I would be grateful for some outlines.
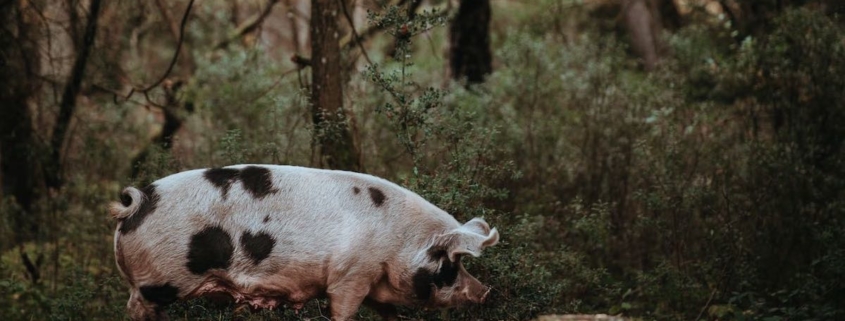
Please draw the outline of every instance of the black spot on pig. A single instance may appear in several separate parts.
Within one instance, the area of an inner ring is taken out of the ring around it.
[[[380,207],[384,202],[386,198],[385,194],[380,190],[376,188],[372,187],[368,188],[370,195],[370,196],[373,202],[376,207]]]
[[[209,227],[195,234],[191,237],[187,259],[187,268],[194,274],[200,275],[211,269],[225,269],[230,266],[234,248],[229,233],[219,227]]]
[[[149,215],[156,210],[160,197],[156,191],[155,184],[151,184],[141,189],[141,191],[144,197],[140,200],[137,201],[141,202],[136,213],[132,214],[123,220],[119,231],[123,234],[127,234],[138,228],[148,215]],[[120,198],[129,197],[128,194],[124,193]],[[129,202],[131,206],[131,196]]]
[[[432,296],[432,287],[441,288],[455,285],[459,273],[460,259],[456,262],[451,262],[445,256],[445,250],[441,256],[439,253],[434,254],[429,250],[429,256],[435,255],[435,257],[439,257],[442,263],[438,271],[434,272],[421,268],[416,271],[412,277],[412,287],[417,298],[421,300],[427,300]]]
[[[358,194],[360,193],[360,188],[356,187],[353,187],[353,193],[357,195]]]
[[[242,236],[240,240],[242,247],[248,256],[252,259],[254,264],[256,265],[269,256],[275,244],[275,238],[264,232],[260,232],[255,235],[247,231]]]
[[[240,175],[245,190],[250,192],[255,199],[260,199],[272,193],[278,192],[273,188],[271,171],[266,168],[254,166],[249,166],[242,169]]]
[[[267,215],[263,218],[262,222],[266,224],[267,223],[271,220],[270,219],[269,215]]]
[[[459,267],[459,262],[452,262],[447,259],[442,262],[442,264],[439,271],[432,276],[432,282],[436,287],[440,288],[446,286],[450,286],[454,285],[458,275]]]
[[[415,295],[418,300],[427,301],[431,298],[432,294],[432,289],[433,285],[431,281],[432,275],[430,271],[421,268],[416,271],[412,277],[412,286],[414,290]]]
[[[434,261],[438,261],[443,259],[447,259],[448,252],[446,247],[444,246],[432,246],[432,247],[428,249],[427,254],[429,258],[429,260]]]
[[[149,286],[142,286],[139,288],[142,295],[145,300],[156,304],[160,306],[168,305],[176,301],[178,297],[178,289],[168,283],[163,284],[165,285]]]
[[[221,189],[222,193],[222,197],[225,199],[231,186],[233,182],[237,180],[240,172],[236,169],[226,168],[213,168],[205,171],[203,175],[206,180],[207,180],[216,187]]]

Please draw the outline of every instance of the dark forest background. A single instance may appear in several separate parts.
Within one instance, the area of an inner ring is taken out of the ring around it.
[[[648,320],[845,320],[845,3],[837,0],[392,0],[272,0],[204,1],[0,0],[0,316],[5,320],[122,320],[128,293],[115,268],[111,238],[115,224],[105,210],[124,185],[139,186],[181,170],[241,163],[286,164],[361,171],[389,179],[418,193],[462,221],[481,215],[502,233],[502,243],[467,264],[469,272],[494,287],[487,305],[458,310],[436,311],[400,310],[403,317],[419,319],[529,320],[543,314],[610,313]],[[302,311],[254,311],[197,300],[169,307],[173,319],[258,320],[322,319],[325,301],[313,301]],[[360,319],[373,319],[375,314],[362,308]]]

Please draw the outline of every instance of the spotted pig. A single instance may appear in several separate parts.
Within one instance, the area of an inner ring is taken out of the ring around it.
[[[386,320],[397,320],[396,305],[432,308],[483,302],[490,290],[467,272],[460,262],[464,255],[479,256],[484,248],[495,245],[500,240],[497,230],[478,217],[462,225],[450,215],[409,190],[377,177],[358,173],[272,165],[238,165],[227,167],[186,171],[163,178],[143,188],[126,187],[119,201],[112,204],[109,212],[119,221],[113,238],[117,266],[131,289],[127,309],[131,320],[162,320],[167,318],[163,307],[178,300],[206,296],[231,299],[254,308],[276,308],[284,305],[299,310],[310,298],[329,297],[332,320],[349,320],[362,304],[373,308]]]

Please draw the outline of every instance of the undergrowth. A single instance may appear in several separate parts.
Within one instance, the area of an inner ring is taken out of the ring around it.
[[[395,57],[385,57],[351,76],[346,100],[352,112],[346,120],[356,129],[366,171],[390,179],[416,192],[462,221],[480,215],[500,230],[502,242],[466,264],[470,273],[494,288],[487,305],[442,311],[399,310],[403,316],[426,319],[526,320],[549,313],[612,313],[650,320],[833,320],[845,318],[845,238],[844,203],[845,54],[842,24],[834,18],[808,9],[789,9],[773,21],[773,29],[765,35],[736,42],[726,24],[694,23],[666,37],[672,53],[654,73],[641,72],[618,36],[581,25],[576,37],[559,30],[563,18],[582,19],[583,6],[565,7],[551,0],[509,17],[521,23],[494,30],[495,72],[481,85],[469,86],[445,79],[437,67],[444,61],[431,53],[427,42],[444,39],[443,12],[426,12],[410,22],[401,10],[388,10],[369,18],[398,40]],[[99,118],[79,135],[91,136],[90,148],[71,155],[69,185],[37,206],[49,225],[36,239],[17,248],[5,245],[0,260],[0,314],[7,320],[115,320],[123,318],[128,294],[112,260],[111,237],[114,225],[104,210],[125,184],[139,185],[184,169],[242,163],[311,164],[313,150],[307,96],[296,76],[282,77],[292,66],[262,57],[260,49],[234,46],[221,55],[198,59],[198,82],[186,85],[196,111],[188,116],[173,148],[152,148],[137,178],[126,177],[132,153],[143,147],[126,137],[139,137],[149,122],[126,123],[116,117]],[[173,319],[256,320],[322,319],[328,314],[325,300],[310,301],[302,311],[252,311],[196,300],[173,305],[168,311]],[[9,215],[22,212],[8,196],[1,202],[0,241],[11,245],[13,228]],[[133,115],[132,107],[104,102],[104,114]],[[36,281],[27,273],[22,252],[41,273]],[[375,314],[362,308],[360,319],[375,319]]]

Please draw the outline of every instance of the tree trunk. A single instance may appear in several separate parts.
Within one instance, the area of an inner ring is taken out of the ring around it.
[[[36,236],[38,229],[38,221],[33,215],[33,204],[38,198],[36,180],[37,174],[38,150],[33,134],[32,116],[29,107],[29,101],[38,91],[41,83],[36,76],[40,68],[40,57],[38,49],[38,26],[33,23],[38,20],[31,12],[22,12],[21,2],[16,1],[0,12],[0,23],[3,27],[0,31],[0,197],[13,197],[21,212],[10,213],[13,227],[15,228],[14,243],[19,244]]]
[[[48,188],[59,189],[63,184],[63,175],[61,161],[61,153],[64,143],[71,118],[76,107],[76,99],[81,87],[81,83],[92,47],[95,39],[101,2],[100,0],[92,0],[89,10],[88,18],[85,29],[80,50],[77,55],[61,99],[59,115],[56,121],[50,143],[51,152],[51,156],[47,162],[45,170],[45,181]]]
[[[450,66],[452,78],[458,80],[466,79],[468,84],[482,83],[485,76],[492,72],[492,57],[489,36],[489,27],[491,16],[491,11],[489,0],[462,0],[457,14],[450,26]]]
[[[314,0],[311,4],[311,19],[310,26],[312,55],[311,62],[312,75],[311,94],[312,114],[315,130],[314,144],[318,145],[321,164],[333,169],[360,171],[359,154],[355,147],[343,108],[343,100],[340,50],[338,41],[339,33],[337,19],[343,16],[340,6],[340,0]]]
[[[748,36],[758,37],[767,33],[772,29],[772,23],[776,17],[788,7],[793,7],[802,6],[808,3],[824,4],[826,1],[790,0],[764,1],[718,0],[719,4],[724,8],[727,14],[738,34],[735,38],[740,41]],[[834,0],[826,2],[843,2],[840,0]],[[841,10],[842,4],[838,4]]]
[[[660,17],[662,22],[662,27],[666,28],[670,30],[676,30],[680,29],[683,25],[683,19],[676,5],[675,0],[651,0],[653,6]]]
[[[659,37],[660,28],[659,23],[654,14],[656,11],[649,8],[649,3],[645,0],[623,0],[622,13],[625,26],[629,33],[632,47],[635,53],[641,58],[643,66],[646,71],[652,71],[656,66],[659,59]]]
[[[139,153],[131,162],[132,165],[130,178],[135,179],[139,177],[144,164],[147,160],[154,146],[160,147],[166,151],[172,150],[175,134],[180,130],[184,120],[177,115],[177,110],[182,108],[182,104],[177,98],[178,92],[185,83],[179,82],[174,83],[169,79],[164,81],[163,86],[165,97],[165,101],[163,107],[161,108],[164,115],[164,123],[162,127],[162,131],[152,139],[152,143]],[[192,102],[187,102],[185,108],[189,112],[193,111]]]

